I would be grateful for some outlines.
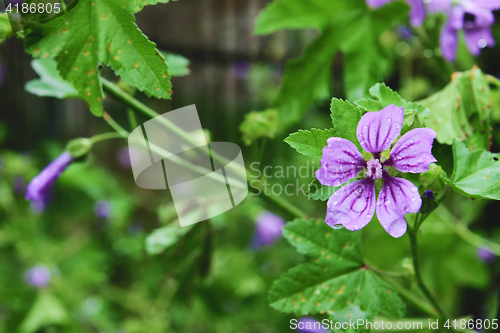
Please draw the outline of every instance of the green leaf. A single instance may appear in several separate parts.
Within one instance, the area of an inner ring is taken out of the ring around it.
[[[332,59],[338,49],[338,45],[343,35],[335,33],[330,29],[326,29],[321,36],[311,43],[301,57],[290,60],[286,64],[283,80],[277,97],[275,103],[279,110],[280,116],[283,120],[285,127],[298,121],[309,109],[313,100],[330,98],[331,75]]]
[[[111,67],[124,81],[151,96],[170,99],[171,90],[170,76],[166,62],[156,48],[155,44],[147,39],[134,22],[133,13],[143,8],[138,5],[138,0],[94,0],[92,1],[81,1],[68,13],[49,22],[29,30],[24,40],[26,51],[37,57],[55,59],[61,76],[75,86],[81,98],[88,102],[91,112],[98,116],[103,115],[103,93],[99,75],[99,67],[102,62]]]
[[[431,109],[431,113],[425,121],[425,126],[429,127],[435,130],[437,134],[436,139],[441,143],[452,145],[454,139],[465,142],[468,147],[472,149],[482,148],[489,149],[491,142],[491,138],[492,130],[490,126],[490,114],[492,106],[492,96],[491,91],[484,75],[479,68],[473,68],[472,70],[461,73],[454,73],[452,77],[452,82],[439,92],[420,102]]]
[[[256,33],[265,34],[282,29],[292,29],[317,27],[321,32],[320,36],[309,45],[301,57],[293,59],[287,62],[281,87],[274,106],[278,108],[286,126],[296,122],[307,112],[314,101],[331,97],[332,65],[336,54],[340,51],[344,52],[343,60],[346,64],[345,77],[347,96],[352,97],[364,96],[369,87],[387,75],[390,63],[389,54],[380,43],[380,35],[387,30],[401,21],[408,11],[408,6],[401,3],[393,3],[376,10],[370,9],[363,0],[342,1],[316,0],[308,2],[296,0],[275,0],[263,10],[257,21]]]
[[[351,1],[339,1],[333,2],[329,0],[312,0],[308,1],[298,0],[277,0],[268,4],[266,8],[260,12],[256,20],[255,34],[262,35],[269,34],[284,29],[322,28],[335,17],[342,15],[345,10],[351,8],[352,6]],[[354,0],[352,2],[357,2]]]
[[[155,255],[163,252],[170,247],[179,241],[185,234],[191,230],[194,224],[186,227],[181,227],[175,224],[176,225],[170,225],[156,229],[146,238],[146,249],[147,253],[151,255]]]
[[[298,132],[290,134],[284,141],[300,153],[317,159],[321,159],[323,147],[327,146],[327,139],[331,137],[336,137],[337,133],[332,129],[323,130],[314,128],[310,130],[299,130]]]
[[[0,43],[2,43],[6,40],[13,35],[13,34],[10,22],[7,13],[0,13]]]
[[[404,134],[411,129],[423,127],[422,120],[423,119],[430,115],[430,109],[420,104],[413,102],[409,102],[404,99],[397,93],[383,83],[378,83],[370,88],[370,95],[375,99],[365,99],[354,102],[363,109],[367,111],[378,111],[392,104],[393,104],[399,107],[404,107],[405,114],[403,123],[402,134]]]
[[[358,141],[356,136],[356,132],[357,126],[361,118],[361,114],[360,109],[356,106],[347,101],[344,101],[333,97],[331,104],[331,116],[333,125],[339,137],[341,137],[350,141],[356,145],[360,151],[362,151],[361,147]]]
[[[354,17],[352,22],[343,29],[348,29],[349,33],[349,37],[342,41],[341,49],[345,54],[344,58],[345,64],[345,84],[348,99],[357,99],[365,96],[369,88],[375,83],[383,80],[389,73],[391,69],[391,55],[394,53],[385,49],[381,43],[381,35],[387,30],[395,26],[405,20],[408,12],[408,6],[401,2],[392,2],[376,10],[371,10],[360,12]]]
[[[64,80],[59,74],[57,67],[57,63],[51,59],[34,59],[31,63],[31,65],[34,70],[41,78],[33,80],[26,83],[25,88],[27,91],[35,95],[43,97],[53,97],[61,99],[68,98],[78,98],[78,92],[71,83]]]
[[[40,292],[37,297],[26,317],[20,326],[20,332],[25,333],[30,333],[39,331],[45,327],[51,325],[61,325],[67,323],[69,318],[67,313],[60,301],[53,295],[47,292]]]
[[[275,281],[270,291],[269,298],[271,306],[279,311],[301,315],[312,315],[326,312],[339,321],[349,318],[353,320],[360,319],[371,319],[380,314],[392,318],[400,318],[404,313],[405,305],[391,287],[383,280],[363,265],[361,246],[361,233],[344,230],[332,230],[322,221],[307,221],[299,219],[287,224],[284,230],[284,235],[287,239],[298,251],[306,256],[306,261],[293,268],[281,276],[279,280]]]
[[[448,183],[456,190],[462,194],[476,198],[500,200],[500,153],[494,154],[489,152],[484,149],[479,149],[471,151],[467,148],[466,144],[458,141],[454,141],[453,145],[454,167],[454,171],[452,176]]]
[[[185,56],[179,55],[162,51],[161,53],[164,57],[169,69],[169,71],[172,77],[179,77],[189,75],[190,71],[188,67],[190,62]]]
[[[314,200],[318,200],[325,201],[329,199],[334,193],[338,188],[338,187],[327,186],[323,185],[316,179],[315,179],[309,184],[308,189],[308,197]]]

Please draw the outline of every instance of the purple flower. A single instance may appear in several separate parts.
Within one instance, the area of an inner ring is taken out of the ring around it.
[[[270,212],[264,212],[258,216],[255,229],[255,233],[252,242],[252,246],[257,249],[265,246],[269,246],[273,245],[276,240],[282,235],[282,231],[285,224],[285,220],[279,216],[276,215]]]
[[[111,205],[108,201],[102,200],[100,200],[96,202],[94,206],[94,212],[96,216],[101,218],[106,219],[108,218],[111,212]]]
[[[318,321],[312,318],[308,317],[304,317],[298,320],[297,327],[299,332],[316,333],[328,333],[329,331],[323,328],[321,323]]]
[[[20,194],[24,194],[26,189],[26,183],[24,179],[24,178],[18,176],[14,178],[14,182],[13,186],[15,193]]]
[[[398,28],[398,33],[399,37],[405,40],[408,40],[412,38],[413,36],[413,34],[411,30],[408,26],[402,25],[401,24]]]
[[[35,201],[39,202],[46,201],[52,187],[55,182],[61,174],[69,165],[73,161],[73,157],[71,156],[69,152],[64,152],[47,166],[35,177],[31,181],[28,185],[26,191],[25,198],[30,201]]]
[[[434,194],[432,190],[428,190],[426,191],[425,191],[423,195],[424,195],[424,197],[428,200],[435,200]]]
[[[129,150],[128,148],[123,148],[118,151],[117,158],[120,165],[125,168],[130,168],[131,166],[131,159],[130,155]]]
[[[486,246],[482,246],[477,250],[477,254],[480,259],[484,262],[487,263],[491,263],[495,260],[496,256],[495,255],[491,250],[490,248]]]
[[[50,271],[47,267],[43,266],[34,266],[25,273],[25,281],[29,284],[36,287],[41,288],[46,287],[51,279],[51,275]]]
[[[426,5],[424,0],[406,0],[410,6],[410,21],[411,25],[417,27],[421,25],[425,19],[426,15]],[[369,6],[374,8],[378,8],[396,0],[366,0],[366,2]]]
[[[239,79],[243,80],[247,78],[248,78],[249,72],[250,74],[251,65],[249,62],[245,61],[237,61],[232,64],[231,69],[232,72],[234,76],[235,76]]]
[[[491,26],[494,22],[494,17],[492,10],[500,9],[500,0],[464,0],[456,5],[450,7],[448,11],[449,17],[441,32],[440,45],[443,56],[447,61],[455,61],[459,40],[458,31],[463,30],[467,47],[474,56],[478,56],[482,48],[495,46],[495,41],[491,32]]]
[[[367,112],[361,119],[357,126],[357,134],[361,147],[367,152],[374,155],[370,160],[366,161],[353,143],[343,138],[332,137],[327,140],[327,146],[323,148],[323,155],[321,161],[321,168],[316,171],[316,178],[324,185],[337,187],[356,177],[359,171],[366,170],[366,177],[347,184],[336,191],[328,201],[325,222],[332,227],[342,225],[349,230],[359,230],[370,222],[376,210],[377,216],[384,229],[392,236],[396,238],[400,237],[406,232],[407,224],[404,215],[410,212],[416,213],[420,210],[422,202],[416,186],[406,179],[394,177],[389,174],[391,167],[401,172],[420,173],[427,171],[430,164],[437,161],[431,154],[432,144],[436,134],[431,128],[417,128],[406,133],[394,144],[388,158],[384,158],[381,153],[389,149],[394,140],[400,135],[404,116],[404,108],[391,105],[378,112]],[[376,204],[375,183],[380,178],[383,182]]]

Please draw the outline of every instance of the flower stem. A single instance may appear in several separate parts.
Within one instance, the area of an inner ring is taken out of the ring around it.
[[[428,288],[425,284],[421,275],[419,259],[418,250],[417,235],[416,237],[417,229],[409,229],[409,235],[411,248],[411,252],[412,256],[415,275],[418,284],[422,292],[434,307],[437,310],[439,318],[444,320],[448,317],[445,312],[439,304]]]
[[[93,144],[103,141],[111,139],[123,138],[124,137],[120,134],[116,132],[111,132],[107,133],[104,133],[96,135],[90,138],[90,142]]]

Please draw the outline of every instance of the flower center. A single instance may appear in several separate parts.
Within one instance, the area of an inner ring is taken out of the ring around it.
[[[374,179],[377,179],[382,177],[382,165],[378,159],[372,159],[368,161],[367,162],[367,169],[366,173],[367,177]]]
[[[464,18],[464,27],[467,29],[472,29],[474,26],[476,17],[472,14],[469,13],[465,13]]]

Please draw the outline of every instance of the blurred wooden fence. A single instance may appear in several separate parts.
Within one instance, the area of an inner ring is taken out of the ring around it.
[[[191,61],[191,75],[173,79],[174,91],[172,102],[150,100],[151,106],[161,113],[190,104],[196,104],[204,126],[209,128],[216,137],[223,137],[227,140],[237,140],[239,135],[237,128],[245,112],[265,107],[248,88],[247,83],[235,74],[235,65],[242,62],[283,64],[286,58],[299,55],[306,44],[311,40],[315,32],[279,32],[270,36],[258,37],[253,35],[254,23],[259,11],[270,1],[266,0],[180,0],[149,7],[137,15],[137,23],[148,37],[157,43],[159,49],[184,55]],[[23,51],[21,40],[12,39],[0,46],[0,61],[6,68],[5,80],[0,87],[0,121],[8,124],[11,135],[8,142],[9,147],[21,150],[34,149],[42,138],[52,138],[64,141],[79,136],[88,136],[104,129],[102,123],[92,116],[83,102],[75,100],[60,101],[50,98],[39,98],[23,91],[24,82],[37,77],[30,67],[30,56]]]

